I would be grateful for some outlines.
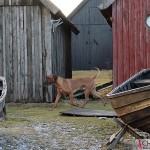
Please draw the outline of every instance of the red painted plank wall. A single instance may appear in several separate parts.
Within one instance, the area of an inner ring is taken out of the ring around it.
[[[150,28],[147,27],[145,21],[147,15],[150,14],[150,0],[116,0],[116,1],[113,5],[112,13],[113,19],[112,17],[113,31],[113,77],[114,85],[117,86],[137,72],[144,68],[150,68]]]

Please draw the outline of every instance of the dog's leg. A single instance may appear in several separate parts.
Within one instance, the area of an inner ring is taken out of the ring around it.
[[[84,91],[85,97],[84,103],[79,107],[83,108],[85,107],[85,106],[89,101],[89,90],[85,89]]]
[[[75,104],[74,102],[73,93],[70,93],[69,96],[70,100],[70,104],[77,107],[79,106],[79,104]]]
[[[59,101],[62,95],[62,93],[58,88],[57,90],[57,94],[55,102],[53,103],[51,108],[49,109],[52,110],[57,106],[57,104]]]
[[[104,107],[106,104],[106,103],[104,99],[96,90],[97,89],[94,89],[89,93],[95,97],[100,98],[102,100]]]

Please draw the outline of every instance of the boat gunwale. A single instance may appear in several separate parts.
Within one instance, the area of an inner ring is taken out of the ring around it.
[[[137,77],[149,71],[150,71],[150,68],[149,70],[145,69],[142,70],[136,74],[131,77],[120,85],[115,88],[109,93],[105,96],[109,99],[110,99],[123,96],[133,94],[140,92],[147,91],[145,90],[150,90],[150,85],[148,85],[132,89],[124,91],[118,92],[117,93],[116,91],[123,87],[124,87],[128,84],[127,83],[131,82],[135,80],[135,77]],[[116,92],[115,94],[114,92],[115,92]]]
[[[4,101],[6,96],[7,90],[7,86],[5,77],[0,76],[0,81],[4,82],[3,83],[2,92],[0,96],[0,104],[5,102],[2,101]]]
[[[129,90],[120,92],[118,93],[112,93],[115,91],[119,89],[118,87],[116,90],[116,88],[111,92],[110,93],[106,95],[106,97],[111,99],[117,97],[121,97],[122,96],[134,94],[136,93],[145,91],[150,90],[150,85],[146,86],[144,86],[142,87]]]

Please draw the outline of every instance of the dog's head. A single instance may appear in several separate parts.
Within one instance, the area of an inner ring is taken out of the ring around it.
[[[46,81],[43,83],[46,85],[51,85],[52,83],[56,83],[56,82],[58,78],[59,77],[53,74],[50,74],[52,75],[48,75],[46,78]]]

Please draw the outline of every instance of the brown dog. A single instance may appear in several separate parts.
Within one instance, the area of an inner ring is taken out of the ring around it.
[[[65,93],[69,95],[70,100],[70,104],[74,106],[79,106],[79,104],[75,104],[74,102],[73,95],[77,90],[79,90],[83,89],[84,91],[85,96],[85,100],[81,107],[83,108],[89,101],[89,96],[90,94],[101,99],[102,100],[104,105],[105,105],[105,103],[103,97],[101,97],[99,93],[96,91],[94,79],[99,76],[100,72],[98,68],[95,68],[99,71],[98,72],[93,78],[89,77],[74,78],[66,79],[52,74],[48,76],[45,82],[46,85],[56,84],[55,85],[57,88],[57,94],[55,102],[52,105],[52,109],[55,108],[63,93]]]

